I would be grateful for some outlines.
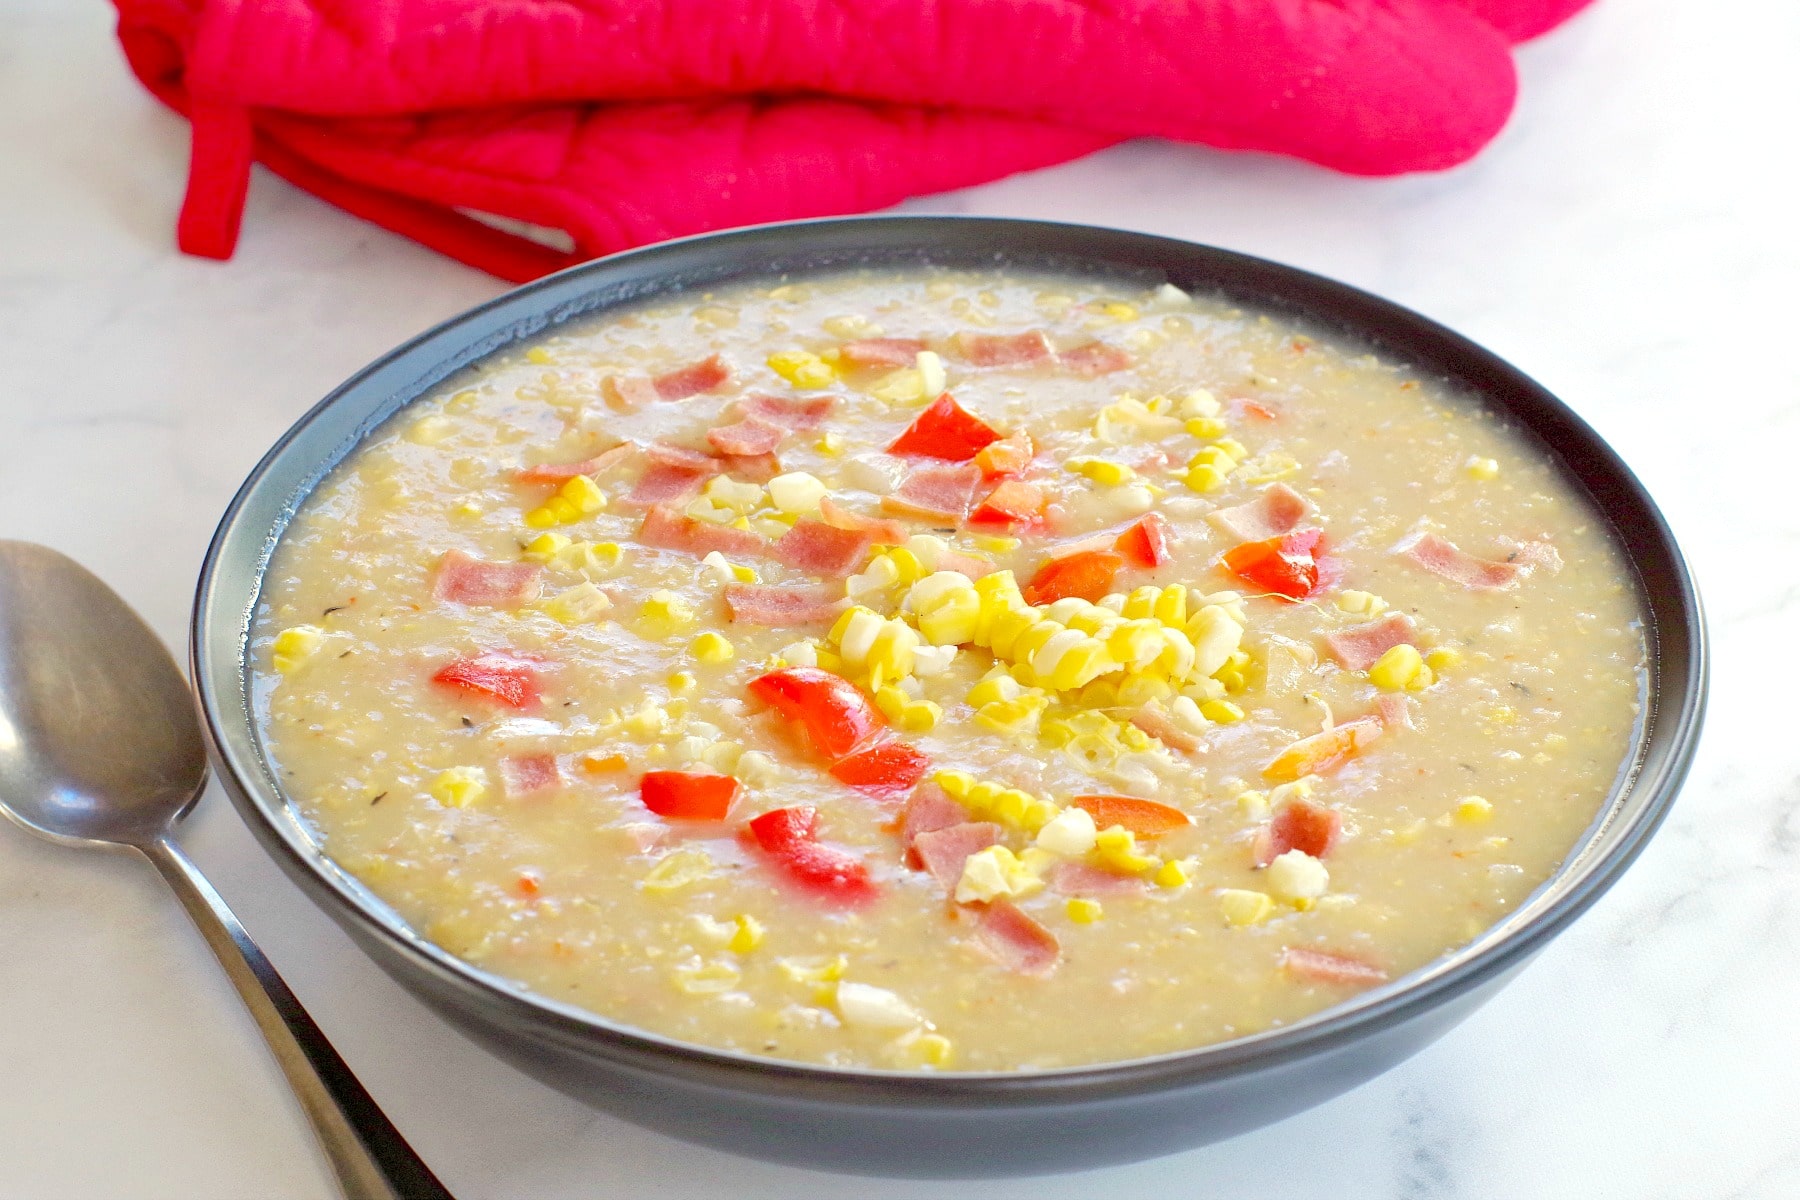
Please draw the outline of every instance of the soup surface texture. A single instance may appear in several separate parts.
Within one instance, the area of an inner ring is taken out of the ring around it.
[[[1399,366],[1221,301],[1095,279],[921,269],[854,272],[684,295],[574,326],[487,362],[383,426],[315,491],[277,546],[253,629],[256,698],[270,761],[330,855],[444,949],[547,997],[686,1042],[793,1060],[876,1069],[1035,1070],[1153,1055],[1288,1024],[1456,949],[1521,903],[1567,856],[1614,785],[1635,741],[1646,647],[1634,578],[1596,515],[1535,447],[1476,404]]]

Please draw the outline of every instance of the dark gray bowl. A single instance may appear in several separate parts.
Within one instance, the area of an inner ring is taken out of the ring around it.
[[[668,243],[577,267],[511,292],[425,333],[360,372],[299,420],[252,472],[225,514],[203,565],[192,624],[192,668],[220,777],[252,830],[291,878],[394,978],[475,1039],[525,1071],[593,1105],[676,1136],[757,1157],[866,1174],[976,1176],[1075,1170],[1159,1155],[1232,1135],[1294,1113],[1353,1087],[1416,1052],[1471,1012],[1619,877],[1660,823],[1686,774],[1702,721],[1707,674],[1706,640],[1698,593],[1659,510],[1615,453],[1566,406],[1501,359],[1419,315],[1350,287],[1276,264],[1183,241],[1100,228],[996,219],[908,217],[821,221],[754,228]],[[1215,1046],[1108,1065],[1033,1073],[932,1075],[804,1066],[679,1044],[534,995],[432,946],[326,856],[282,794],[251,719],[244,647],[269,555],[291,516],[315,485],[376,426],[468,364],[562,323],[672,290],[776,273],[918,261],[970,265],[1000,262],[1158,281],[1230,297],[1362,340],[1386,355],[1474,392],[1531,432],[1606,518],[1634,566],[1650,617],[1649,697],[1635,754],[1599,817],[1556,875],[1527,902],[1463,950],[1297,1024]]]

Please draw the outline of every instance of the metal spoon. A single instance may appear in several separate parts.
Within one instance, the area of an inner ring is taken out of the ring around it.
[[[31,831],[68,845],[132,848],[150,860],[174,889],[256,1021],[306,1114],[348,1200],[450,1200],[450,1195],[384,1116],[226,905],[172,838],[174,826],[202,794],[208,766],[188,684],[156,636],[107,585],[70,559],[46,547],[0,539],[0,812]]]

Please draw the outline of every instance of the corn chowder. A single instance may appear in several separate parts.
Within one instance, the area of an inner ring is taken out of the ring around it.
[[[850,273],[683,297],[569,329],[493,360],[390,421],[317,489],[276,548],[253,638],[261,728],[286,790],[338,861],[448,951],[550,997],[689,1043],[838,1066],[966,1070],[1040,1069],[1166,1053],[1290,1023],[1467,943],[1554,872],[1611,789],[1635,739],[1645,650],[1637,592],[1602,523],[1537,451],[1489,413],[1400,367],[1218,301],[1068,278],[921,271]]]

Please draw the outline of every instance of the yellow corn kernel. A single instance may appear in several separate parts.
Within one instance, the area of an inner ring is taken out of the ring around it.
[[[766,486],[770,500],[777,509],[784,513],[803,515],[817,512],[823,499],[827,494],[826,485],[813,474],[803,471],[794,471],[779,475],[770,480]]]
[[[525,356],[527,361],[535,365],[552,365],[555,361],[554,356],[548,348],[541,346],[534,346],[527,351]]]
[[[829,386],[837,375],[832,366],[815,354],[803,351],[786,351],[772,354],[766,360],[768,367],[795,387],[803,389],[817,389]]]
[[[564,535],[552,532],[546,532],[535,538],[525,546],[523,553],[525,557],[544,563],[550,563],[571,546],[571,540]]]
[[[692,995],[715,994],[731,990],[741,980],[741,973],[737,967],[727,962],[715,962],[706,964],[687,964],[674,968],[673,973],[678,988],[685,993]]]
[[[1274,905],[1270,897],[1263,892],[1243,889],[1224,889],[1219,892],[1220,909],[1229,925],[1236,926],[1247,926],[1256,924],[1268,918],[1274,912]]]
[[[1032,894],[1044,887],[1044,881],[1033,873],[1004,845],[994,845],[968,856],[955,891],[957,903],[984,902],[1001,897],[1017,898]]]
[[[1477,794],[1464,797],[1458,803],[1454,811],[1456,819],[1464,823],[1473,824],[1484,822],[1492,818],[1493,808],[1492,803]]]
[[[942,717],[942,708],[934,702],[907,700],[896,712],[886,714],[895,727],[902,732],[927,732],[936,727]],[[882,688],[884,692],[899,691],[894,688]]]
[[[1227,437],[1216,440],[1213,445],[1217,449],[1223,452],[1234,462],[1241,463],[1248,455],[1248,449],[1235,439]]]
[[[972,539],[977,548],[993,553],[1007,553],[1017,549],[1021,543],[1019,538],[1012,537],[989,535],[978,535]]]
[[[1155,883],[1161,888],[1172,889],[1184,886],[1190,882],[1186,864],[1179,860],[1171,859],[1164,862],[1153,877]]]
[[[1225,665],[1213,673],[1212,677],[1225,687],[1227,691],[1242,691],[1247,683],[1247,672],[1252,660],[1247,652],[1240,650],[1233,652],[1227,659]]]
[[[284,630],[275,637],[272,647],[272,664],[279,673],[285,675],[293,674],[325,645],[326,633],[320,627],[309,625],[299,625]]]
[[[1236,468],[1237,461],[1229,452],[1219,445],[1215,444],[1201,448],[1188,462],[1189,468],[1209,466],[1228,474]]]
[[[962,800],[968,795],[977,782],[974,776],[966,772],[951,770],[940,770],[934,774],[933,780],[943,791],[954,799]]]
[[[472,520],[481,516],[486,511],[480,504],[472,500],[465,499],[452,507],[450,511],[453,518],[460,520]]]
[[[1183,478],[1185,485],[1192,490],[1199,493],[1209,493],[1224,487],[1229,473],[1214,466],[1202,464],[1188,469]]]
[[[1103,917],[1103,906],[1099,901],[1088,898],[1071,898],[1066,905],[1066,910],[1069,917],[1074,923],[1084,925],[1095,923]]]
[[[1222,437],[1227,433],[1226,422],[1215,416],[1199,416],[1188,419],[1184,424],[1184,431],[1198,439],[1210,440]]]
[[[897,1041],[894,1045],[902,1060],[921,1066],[946,1067],[954,1060],[954,1049],[952,1041],[943,1035],[915,1030]]]
[[[1428,652],[1424,657],[1425,665],[1435,672],[1442,672],[1460,665],[1462,657],[1461,653],[1452,647],[1438,647]]]
[[[1071,458],[1064,463],[1066,469],[1104,486],[1117,486],[1132,482],[1138,477],[1136,471],[1128,465],[1100,458]]]
[[[1498,462],[1492,458],[1478,457],[1471,457],[1465,465],[1465,471],[1470,477],[1479,481],[1489,481],[1494,479],[1498,476],[1500,469]]]
[[[1104,866],[1124,874],[1141,874],[1156,868],[1159,864],[1156,858],[1142,854],[1137,850],[1135,834],[1121,826],[1116,825],[1100,831],[1096,837],[1095,854]]]
[[[643,622],[654,630],[673,632],[693,624],[698,618],[691,607],[679,594],[666,590],[653,591],[643,602],[639,613]]]
[[[1133,305],[1120,301],[1111,301],[1103,303],[1100,307],[1100,312],[1117,321],[1124,322],[1134,320],[1138,317],[1138,311]]]
[[[429,787],[431,796],[445,807],[466,808],[479,801],[487,790],[487,772],[480,767],[454,767],[441,772]]]
[[[541,506],[526,514],[524,523],[534,528],[546,528],[553,525],[573,523],[581,518],[604,510],[608,503],[605,495],[589,476],[579,475],[569,479]]]
[[[1230,701],[1215,698],[1200,705],[1200,711],[1207,719],[1219,724],[1232,724],[1243,720],[1246,714],[1241,707]]]
[[[1335,607],[1347,613],[1372,617],[1378,616],[1388,608],[1387,602],[1380,597],[1369,592],[1356,590],[1347,590],[1338,595]]]
[[[731,661],[735,656],[735,648],[731,641],[717,632],[708,631],[700,634],[694,639],[691,649],[696,660],[707,665],[718,665]]]
[[[1367,669],[1370,683],[1385,690],[1396,691],[1407,689],[1425,668],[1422,656],[1416,647],[1403,643],[1392,647]]]
[[[1028,692],[1012,700],[991,702],[976,710],[974,717],[975,723],[988,731],[1010,736],[1031,734],[1035,731],[1047,702],[1042,693]]]
[[[777,960],[777,966],[791,982],[807,984],[827,984],[834,983],[841,979],[848,967],[848,960],[845,955],[839,954],[829,959],[817,958],[783,958]]]
[[[967,703],[973,708],[979,708],[993,702],[1016,699],[1023,689],[1010,675],[996,674],[978,681],[970,690],[965,698]]]
[[[762,943],[765,933],[765,926],[754,917],[743,913],[735,919],[735,929],[728,943],[728,949],[739,954],[746,954]]]
[[[1184,395],[1181,402],[1181,412],[1184,417],[1218,417],[1222,411],[1222,405],[1212,393],[1205,389],[1192,389]]]
[[[843,439],[837,434],[828,432],[820,435],[814,443],[814,448],[821,454],[830,457],[835,457],[841,454],[843,449]]]
[[[697,687],[697,680],[690,672],[680,671],[671,674],[666,681],[671,694],[681,695],[691,691]]]
[[[563,624],[572,625],[600,620],[612,605],[611,598],[590,580],[559,592],[535,603],[533,607]]]
[[[664,856],[646,875],[641,885],[644,890],[656,893],[673,892],[694,883],[712,873],[713,861],[704,850],[689,846],[675,850]]]

